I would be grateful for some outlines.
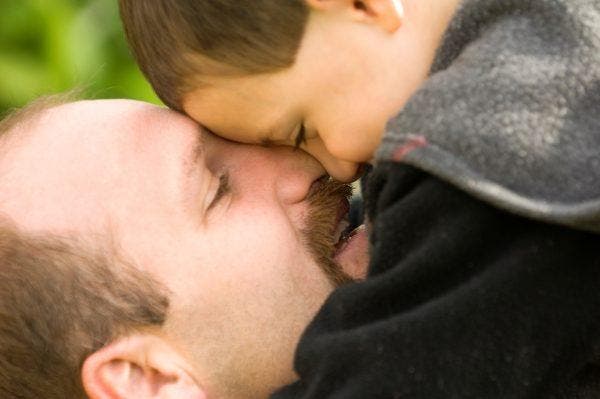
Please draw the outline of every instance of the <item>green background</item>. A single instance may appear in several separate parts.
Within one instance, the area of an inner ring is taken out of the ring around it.
[[[127,48],[119,18],[117,0],[0,0],[0,114],[10,108],[21,106],[41,95],[66,91],[75,88],[83,88],[88,98],[131,98],[160,103],[137,68]]]

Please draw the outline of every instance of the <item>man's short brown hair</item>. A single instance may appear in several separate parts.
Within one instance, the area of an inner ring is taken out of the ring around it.
[[[86,357],[118,338],[138,329],[162,325],[166,319],[168,300],[163,289],[146,274],[127,264],[115,261],[117,257],[97,254],[59,238],[30,236],[4,224],[0,228],[0,398],[40,399],[86,398],[81,381],[81,368]]]
[[[291,66],[294,62],[304,31],[309,12],[304,0],[254,0],[250,1],[230,0],[119,0],[121,16],[128,40],[140,68],[164,103],[177,110],[181,110],[182,97],[199,82],[198,77],[228,68],[238,72],[251,74],[275,71]]]
[[[81,240],[22,232],[10,220],[9,215],[0,216],[0,398],[39,399],[85,398],[81,377],[81,368],[86,357],[115,339],[137,330],[164,325],[169,305],[167,290],[148,275],[126,262],[113,250],[107,249],[100,243],[86,244]],[[0,122],[0,137],[26,123],[49,106],[61,102],[56,99],[44,99]],[[0,156],[10,150],[9,146],[0,152]]]

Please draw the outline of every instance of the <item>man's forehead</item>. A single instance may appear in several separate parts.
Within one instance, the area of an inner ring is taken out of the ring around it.
[[[76,152],[84,149],[83,143],[100,140],[98,132],[104,126],[108,125],[105,120],[101,119],[102,110],[89,101],[60,104],[46,108],[17,124],[11,131],[9,143],[14,143],[6,148],[7,159],[17,156],[22,158],[33,157],[39,162],[51,160],[52,153],[63,152]],[[13,166],[19,168],[19,164]]]
[[[127,113],[122,114],[119,107],[132,110],[129,102],[84,101],[59,105],[44,110],[29,121],[18,126],[0,157],[2,184],[0,191],[0,211],[15,219],[18,224],[35,229],[51,226],[56,228],[72,226],[85,220],[100,204],[108,186],[102,182],[116,183],[121,172],[116,172],[125,165],[118,165],[119,157],[127,154],[114,145],[114,138],[120,138],[112,132],[120,123],[128,119]]]
[[[131,107],[132,104],[101,100],[68,102],[59,97],[39,100],[10,116],[0,124],[0,131],[9,133],[9,135],[23,138],[47,134],[55,139],[63,137],[76,129],[80,133],[107,125],[109,121],[125,112],[115,112],[121,104],[123,111],[127,112],[127,106]]]

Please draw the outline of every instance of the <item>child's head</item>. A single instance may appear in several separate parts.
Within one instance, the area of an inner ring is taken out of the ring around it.
[[[236,0],[120,0],[121,14],[130,44],[141,68],[162,100],[171,107],[185,112],[219,135],[235,141],[283,145],[298,145],[321,161],[331,175],[341,180],[350,180],[355,176],[360,163],[369,161],[378,145],[386,123],[402,106],[427,75],[438,43],[457,0],[254,0],[247,2]]]

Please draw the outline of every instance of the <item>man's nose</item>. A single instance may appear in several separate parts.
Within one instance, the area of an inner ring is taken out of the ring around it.
[[[251,153],[247,158],[247,164],[242,166],[246,171],[242,174],[248,176],[249,181],[262,186],[249,188],[260,191],[267,196],[269,192],[274,194],[278,202],[289,205],[301,202],[305,200],[313,184],[328,173],[314,157],[302,150],[292,148],[287,146],[266,148],[254,146],[245,146]]]

